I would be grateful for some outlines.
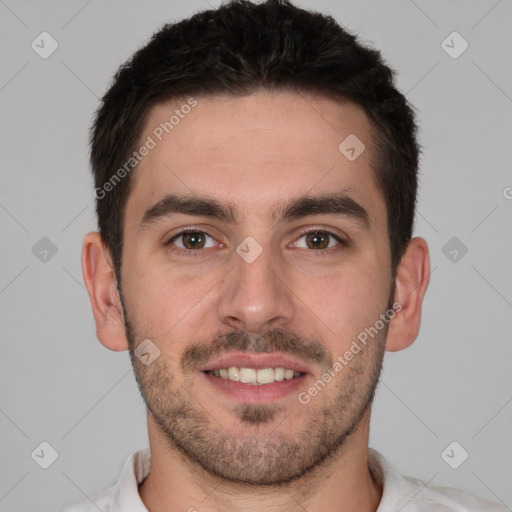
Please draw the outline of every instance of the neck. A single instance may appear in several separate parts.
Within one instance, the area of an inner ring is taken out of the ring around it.
[[[339,512],[376,512],[382,496],[382,485],[374,479],[368,467],[368,440],[370,409],[368,409],[358,426],[336,454],[307,474],[286,484],[277,486],[256,486],[229,482],[212,475],[187,459],[178,451],[170,446],[158,428],[148,415],[148,428],[151,452],[151,472],[139,488],[140,496],[149,512],[162,512],[170,510],[213,512],[228,510],[235,512],[254,512],[264,510],[288,512],[297,511],[319,512],[327,510]]]

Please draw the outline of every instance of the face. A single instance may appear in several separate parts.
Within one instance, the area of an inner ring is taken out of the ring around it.
[[[382,364],[387,326],[382,319],[389,307],[393,289],[385,203],[370,167],[371,140],[370,125],[363,111],[352,104],[285,93],[264,93],[238,98],[227,96],[196,98],[197,105],[166,133],[160,128],[182,104],[161,104],[150,112],[140,144],[152,139],[156,144],[138,165],[125,213],[122,274],[122,298],[126,327],[135,374],[150,415],[171,448],[209,472],[228,480],[257,484],[282,483],[308,473],[350,442],[371,402]],[[150,365],[143,364],[132,352],[147,339],[160,353]],[[367,148],[355,159],[338,146],[352,133]],[[360,341],[371,327],[366,343]]]

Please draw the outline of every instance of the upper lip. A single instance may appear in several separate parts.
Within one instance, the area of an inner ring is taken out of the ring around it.
[[[283,368],[292,370],[303,373],[310,373],[310,368],[304,363],[290,356],[277,353],[227,353],[216,357],[207,363],[198,367],[199,371],[209,371],[229,368],[232,367],[239,367],[259,369],[268,368]]]

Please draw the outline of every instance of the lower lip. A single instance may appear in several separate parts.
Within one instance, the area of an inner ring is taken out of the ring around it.
[[[297,395],[300,387],[304,386],[305,379],[307,374],[291,379],[267,384],[255,385],[233,381],[201,372],[206,381],[227,395],[241,402],[255,404],[259,404],[278,401],[294,393]]]

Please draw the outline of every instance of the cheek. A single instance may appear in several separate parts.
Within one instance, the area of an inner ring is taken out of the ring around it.
[[[178,275],[176,270],[165,269],[156,265],[150,269],[147,264],[133,271],[129,280],[127,300],[130,304],[129,310],[139,333],[155,340],[162,350],[166,350],[166,345],[172,343],[173,352],[177,349],[177,343],[186,338],[186,334],[192,325],[198,326],[198,319],[205,319],[204,307],[209,302],[205,296],[215,281],[215,276],[209,275],[196,276],[188,275]]]
[[[319,320],[326,330],[326,335],[331,337],[333,332],[339,339],[348,342],[368,325],[372,325],[386,309],[388,296],[387,274],[377,268],[375,262],[370,265],[360,261],[345,265],[338,273],[332,273],[327,277],[316,279],[301,279],[297,281],[297,296],[301,298],[306,306],[310,310],[315,322]]]

